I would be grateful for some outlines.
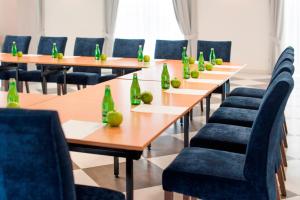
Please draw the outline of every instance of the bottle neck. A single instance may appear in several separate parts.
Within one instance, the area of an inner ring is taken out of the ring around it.
[[[111,92],[110,88],[106,88],[105,91],[105,96],[111,96]]]

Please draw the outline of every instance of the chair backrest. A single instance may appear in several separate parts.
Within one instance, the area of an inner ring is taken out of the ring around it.
[[[133,58],[137,58],[137,56],[139,45],[142,45],[142,48],[144,48],[145,40],[143,39],[122,39],[116,38],[114,43],[113,52],[112,56],[115,57]],[[125,74],[130,73],[137,70],[133,69],[127,69],[126,71],[125,69]],[[112,72],[113,74],[117,74],[120,72],[116,69],[113,69]]]
[[[285,61],[290,61],[288,62],[294,63],[294,49],[291,47],[287,47],[281,54],[278,58],[273,70],[272,75],[274,75],[274,74],[281,63]]]
[[[12,199],[35,200],[39,199],[48,200],[64,200],[68,199],[72,200],[76,200],[74,182],[72,170],[72,166],[67,144],[66,143],[57,112],[53,111],[38,111],[18,109],[0,109],[0,153],[0,199],[7,200]]]
[[[187,47],[188,43],[188,40],[156,40],[155,53],[154,58],[157,59],[166,59],[181,60],[182,58],[182,51],[183,47]]]
[[[133,58],[137,58],[137,56],[139,45],[143,45],[142,46],[144,49],[145,40],[143,39],[122,39],[116,38],[118,39],[115,39],[113,50],[113,57],[118,57]]]
[[[104,38],[81,38],[77,37],[75,41],[74,51],[73,55],[76,56],[95,56],[95,50],[96,44],[99,44],[100,51],[102,52],[104,42]],[[90,67],[73,67],[73,71],[76,72],[84,72],[97,73],[101,74],[101,70],[100,68]]]
[[[286,72],[283,72],[274,80],[268,89],[263,99],[256,118],[253,124],[250,138],[247,147],[244,174],[247,180],[259,187],[269,195],[270,199],[275,199],[276,195],[274,181],[275,168],[278,154],[279,142],[281,136],[282,120],[283,113],[288,99],[294,85],[293,79],[290,73]]]
[[[5,38],[2,49],[2,52],[7,53],[11,53],[11,49],[13,41],[15,41],[17,46],[18,51],[22,51],[24,54],[28,54],[29,47],[31,39],[31,36],[23,36],[7,35]],[[27,70],[27,64],[21,64],[20,67],[20,69]],[[5,66],[11,65],[15,65],[17,64],[7,63],[3,63],[0,65]]]
[[[215,52],[217,58],[222,58],[224,62],[230,62],[231,58],[231,50],[232,42],[230,41],[208,41],[198,40],[197,45],[197,59],[198,59],[200,51],[202,51],[204,55],[204,59],[208,61],[211,49],[212,48],[214,48]]]
[[[57,49],[59,53],[64,53],[67,41],[67,37],[55,37],[41,36],[39,42],[38,47],[37,54],[46,55],[51,55],[52,51],[53,42],[54,43],[56,43]],[[37,68],[40,69],[41,67],[41,65],[37,65]],[[49,66],[51,66],[50,64]]]

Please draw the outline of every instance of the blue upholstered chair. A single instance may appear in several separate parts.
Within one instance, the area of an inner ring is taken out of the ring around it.
[[[22,51],[24,54],[28,54],[28,51],[31,39],[31,36],[19,36],[7,35],[5,38],[2,49],[3,54],[4,53],[11,53],[11,49],[13,41],[15,41],[16,42],[18,51]],[[11,78],[15,78],[16,76],[16,70],[14,69],[8,69],[11,67],[17,67],[17,64],[13,63],[8,63],[2,62],[0,68],[0,79],[3,80],[8,80]],[[27,69],[27,64],[19,64],[19,71],[23,71],[22,70],[26,71]]]
[[[143,39],[122,39],[116,38],[114,44],[113,48],[113,52],[112,56],[115,57],[133,58],[137,58],[137,54],[139,46],[140,44],[144,49],[145,40]],[[120,70],[117,69],[113,69],[112,72],[116,75],[121,75],[121,74]],[[134,69],[126,69],[125,72],[125,74],[131,73],[138,70]]]
[[[72,170],[72,166],[68,148],[60,123],[59,118],[57,113],[53,111],[39,111],[16,109],[0,109],[0,125],[1,129],[0,134],[1,139],[0,144],[0,199],[3,200],[13,199],[34,200],[42,199],[47,200],[59,199],[70,200],[82,199],[85,200],[91,199],[116,200],[124,200],[124,194],[107,189],[80,185],[75,185]]]
[[[67,37],[51,37],[41,36],[39,42],[38,47],[37,54],[44,55],[51,55],[53,42],[54,44],[55,42],[59,53],[64,53],[65,51],[66,44],[67,40]],[[43,79],[41,73],[42,66],[41,65],[37,65],[37,70],[33,70],[20,73],[20,80],[25,82],[27,86],[25,87],[29,88],[28,86],[28,82],[42,82]],[[50,65],[44,65],[44,67],[47,67],[49,71],[48,70],[49,74],[46,77],[47,82],[52,82],[56,83],[57,81],[57,77],[62,74],[62,70],[53,69],[56,66]],[[43,93],[47,93],[47,85],[42,85]],[[52,66],[52,70],[51,69]]]
[[[230,92],[229,96],[238,96],[251,97],[262,98],[264,94],[265,90],[263,89],[251,88],[241,87],[240,87],[235,89]],[[282,52],[277,61],[274,67],[273,72],[274,74],[277,68],[282,62],[287,61],[294,62],[294,48],[289,46]]]
[[[80,90],[80,85],[83,85],[84,88],[87,85],[92,85],[112,79],[115,76],[111,75],[101,75],[101,70],[100,68],[92,67],[85,67],[87,66],[81,67],[76,66],[78,67],[73,66],[73,72],[67,73],[66,76],[66,83],[69,84],[76,84]],[[99,44],[100,51],[102,52],[102,50],[104,42],[104,38],[76,38],[75,43],[74,52],[74,56],[92,56],[92,58],[95,54],[95,44]],[[63,82],[64,84],[64,75],[60,75],[57,80],[57,82],[59,90],[58,91],[60,95],[60,87],[61,89]]]
[[[197,147],[187,148],[183,150],[169,166],[164,170],[162,184],[165,191],[165,199],[172,199],[172,193],[175,192],[198,198],[219,200],[224,199],[241,199],[245,200],[249,199],[272,200],[279,196],[275,174],[276,164],[278,160],[278,146],[280,139],[280,132],[275,130],[279,130],[282,122],[283,113],[289,96],[293,87],[293,79],[289,73],[284,72],[280,76],[280,80],[274,82],[266,92],[254,123],[250,131],[245,154],[236,153]],[[248,130],[240,130],[247,134]]]
[[[182,58],[182,51],[183,47],[187,47],[188,45],[188,41],[186,40],[156,40],[155,53],[154,58],[157,59],[164,59],[181,60]]]
[[[254,106],[260,106],[256,104],[260,104],[260,100],[256,98],[249,98],[246,97],[242,98],[235,98],[235,100],[232,98],[227,101],[223,101],[225,102],[222,107],[221,107],[215,111],[208,121],[210,123],[218,123],[236,125],[240,126],[251,127],[257,113],[257,109],[252,109],[256,107]],[[286,72],[290,74],[292,77],[293,71],[294,73],[294,68],[293,64],[289,61],[285,61],[279,65],[270,82],[268,89],[281,73]],[[229,107],[230,103],[234,103],[240,106],[230,106]],[[248,105],[245,104],[248,103]]]

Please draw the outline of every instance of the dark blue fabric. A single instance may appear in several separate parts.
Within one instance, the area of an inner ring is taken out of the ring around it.
[[[76,38],[75,42],[74,51],[74,56],[90,56],[94,57],[95,55],[95,50],[96,44],[99,44],[100,51],[102,52],[104,42],[104,38]],[[92,67],[88,67],[84,66],[86,67],[73,67],[73,71],[76,72],[86,72],[99,73],[101,76],[101,70],[100,68]]]
[[[0,153],[0,194],[1,200],[15,199],[30,200],[36,200],[40,199],[47,200],[51,200],[55,199],[60,200],[90,199],[125,200],[124,195],[121,193],[99,188],[82,186],[75,186],[72,170],[72,166],[67,144],[65,140],[63,132],[57,112],[53,111],[38,111],[18,109],[0,109]]]
[[[59,53],[64,53],[65,51],[66,43],[67,41],[67,37],[51,37],[41,36],[39,42],[38,47],[37,54],[46,55],[51,55],[52,51],[52,46],[55,42]],[[37,65],[37,70],[24,72],[20,73],[19,78],[21,80],[31,82],[40,82],[42,81],[41,72],[41,65]],[[62,73],[54,69],[52,74],[47,76],[47,81],[50,82],[55,82],[57,81],[57,77]],[[55,67],[55,65],[44,65],[45,68],[51,69],[51,67]]]
[[[66,83],[68,84],[89,85],[93,85],[115,78],[115,75],[107,75],[101,76],[101,69],[96,67],[89,67],[86,66],[82,67],[73,67],[73,72],[67,73],[66,76]],[[102,52],[102,50],[104,42],[104,38],[76,38],[75,43],[74,52],[74,56],[94,56],[95,54],[95,50],[96,44],[99,44],[100,51]],[[57,83],[61,84],[64,83],[64,76],[63,74],[58,77],[57,82]]]
[[[118,200],[125,200],[124,194],[109,189],[93,187],[89,186],[80,185],[76,185],[76,194],[77,200]]]
[[[248,143],[250,136],[251,132],[251,128],[232,125],[212,123],[208,123],[202,128],[198,132],[195,136],[191,139],[190,144],[191,147],[199,147],[232,152],[246,154],[246,147]]]
[[[176,192],[203,199],[212,199],[216,200],[231,199],[264,199],[271,200],[276,199],[275,169],[278,162],[278,156],[280,140],[280,133],[283,113],[286,103],[294,85],[292,77],[290,73],[284,72],[271,84],[263,99],[256,118],[252,127],[245,155],[235,153],[196,147],[188,148],[184,149],[168,167],[163,171],[163,189],[167,191]],[[242,140],[244,144],[246,138]],[[221,136],[225,139],[228,137]]]
[[[183,47],[187,47],[188,45],[188,40],[156,40],[155,53],[154,58],[157,59],[166,59],[181,60],[182,58],[182,51]]]
[[[242,108],[256,110],[258,110],[260,105],[262,101],[262,99],[260,98],[249,97],[239,96],[230,96],[226,98],[221,105],[221,107],[227,107]]]
[[[239,87],[237,88],[236,88],[230,92],[229,96],[239,96],[250,97],[259,98],[263,98],[264,95],[266,90],[264,89],[251,88],[245,87]]]
[[[112,74],[107,75],[103,75],[101,76],[98,74],[94,73],[76,72],[71,72],[73,73],[68,73],[66,77],[66,83],[69,84],[88,85],[93,85],[106,81],[110,80],[116,77]],[[62,75],[60,75],[57,80],[57,83],[62,84],[64,83],[64,76]]]
[[[137,58],[137,56],[139,45],[142,45],[142,48],[144,48],[145,40],[143,39],[122,39],[116,38],[114,44],[113,48],[113,52],[112,56],[115,57],[133,58]],[[131,73],[137,71],[139,71],[135,69],[126,69],[125,72],[125,74]],[[112,71],[113,74],[120,74],[119,71],[120,70],[114,69]]]
[[[211,123],[217,123],[234,125],[248,127],[252,127],[253,123],[256,118],[258,111],[256,110],[245,109],[239,108],[224,107],[220,107],[215,111],[209,119],[208,122]]]
[[[207,41],[199,40],[197,43],[197,59],[198,59],[200,51],[202,51],[204,55],[204,59],[207,61],[209,60],[209,56],[210,54],[211,48],[214,48],[216,56],[216,58],[222,58],[224,62],[230,62],[231,54],[231,48],[232,42],[230,41]]]
[[[7,35],[5,38],[2,48],[2,52],[5,53],[11,53],[11,50],[13,41],[15,41],[17,46],[17,50],[23,52],[23,54],[28,54],[29,47],[31,39],[31,36],[21,36]],[[20,64],[19,67],[19,69],[27,70],[27,64]],[[12,63],[8,63],[2,62],[0,67],[2,66],[15,65],[17,64]]]
[[[33,70],[29,71],[20,71],[19,74],[19,79],[20,81],[37,82],[42,82],[42,78],[41,71],[39,70]],[[61,71],[58,72],[56,71],[53,72],[55,73],[47,75],[46,78],[47,82],[56,83],[59,76],[62,76],[63,72]]]

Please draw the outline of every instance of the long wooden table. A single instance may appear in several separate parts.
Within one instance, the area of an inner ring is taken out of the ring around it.
[[[66,56],[61,59],[55,59],[48,55],[44,55],[26,54],[21,57],[13,56],[7,53],[0,53],[0,61],[8,63],[17,63],[16,79],[18,83],[19,72],[18,67],[19,69],[19,64],[25,63],[27,64],[31,63],[40,65],[41,69],[41,72],[43,88],[47,88],[46,87],[46,76],[50,73],[49,69],[51,68],[52,72],[54,69],[58,70],[62,70],[64,75],[64,89],[63,93],[66,94],[66,73],[69,67],[75,66],[80,67],[85,67],[108,68],[117,69],[121,70],[121,75],[123,75],[126,69],[137,69],[148,68],[157,64],[156,62],[151,62],[147,63],[142,62],[138,62],[136,58],[109,58],[105,61],[97,60],[93,57],[79,56]],[[16,67],[14,66],[11,68],[6,67],[7,70],[13,69]],[[47,95],[47,91],[44,89],[43,92]],[[157,61],[158,62],[162,61]]]
[[[70,150],[105,155],[114,156],[115,160],[115,173],[118,173],[118,163],[117,157],[126,157],[126,195],[129,200],[133,199],[133,160],[137,160],[141,157],[143,150],[171,125],[180,118],[184,116],[184,143],[187,148],[189,141],[189,113],[192,108],[202,100],[207,97],[221,84],[225,82],[242,68],[243,66],[235,68],[226,67],[222,68],[214,68],[214,71],[223,71],[228,73],[220,74],[201,73],[199,80],[205,79],[210,80],[221,80],[217,83],[206,83],[190,80],[182,80],[181,89],[202,90],[206,92],[202,94],[180,94],[170,93],[161,89],[160,78],[162,62],[158,61],[151,68],[138,71],[139,81],[142,91],[148,90],[154,94],[153,106],[160,106],[179,107],[183,108],[180,113],[173,114],[171,113],[137,112],[131,111],[136,107],[130,106],[130,87],[132,74],[87,88],[87,89],[65,95],[44,101],[39,102],[26,106],[25,103],[22,107],[33,109],[44,109],[57,110],[63,125],[73,120],[84,122],[97,124],[97,128],[92,132],[82,137],[78,138],[76,133],[73,135],[66,135]],[[109,127],[101,123],[101,104],[104,93],[104,89],[106,84],[110,85],[115,103],[115,109],[123,113],[124,120],[120,127],[114,128]],[[166,61],[169,65],[169,71],[172,77],[176,76],[181,79],[182,75],[182,66],[181,61]],[[191,65],[192,70],[197,65]],[[26,95],[20,99],[27,98]]]

